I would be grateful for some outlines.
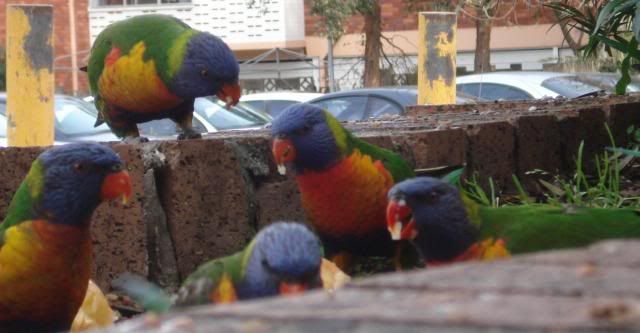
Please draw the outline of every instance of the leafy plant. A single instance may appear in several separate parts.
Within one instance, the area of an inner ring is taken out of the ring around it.
[[[554,176],[552,181],[547,181],[543,179],[537,179],[545,190],[546,203],[557,205],[572,205],[588,207],[616,208],[632,206],[636,207],[640,206],[640,195],[629,195],[621,189],[622,171],[634,157],[640,157],[640,129],[631,126],[627,132],[631,138],[629,149],[615,148],[614,140],[608,127],[606,127],[611,142],[612,148],[595,157],[595,174],[590,176],[585,173],[583,160],[584,142],[579,145],[576,160],[576,171],[568,179],[558,175]],[[496,207],[505,204],[505,200],[501,199],[495,191],[493,180],[489,178],[489,192],[487,193],[479,183],[475,174],[466,183],[463,190],[468,196],[482,204]],[[534,202],[527,194],[514,174],[513,180],[518,190],[519,201],[523,203],[530,203]],[[529,174],[536,174],[549,175],[544,170],[532,170]],[[625,155],[624,150],[632,153]]]

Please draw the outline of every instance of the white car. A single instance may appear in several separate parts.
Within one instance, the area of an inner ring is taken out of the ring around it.
[[[274,118],[283,110],[287,107],[293,104],[307,102],[313,99],[325,95],[321,93],[319,93],[292,91],[278,91],[274,92],[268,92],[242,95],[240,101],[249,105],[254,109],[266,112]]]
[[[497,72],[460,76],[456,78],[457,90],[461,92],[487,100],[519,100],[562,97],[575,98],[603,91],[612,92],[619,77],[617,73],[567,73],[532,71],[510,71],[506,72]],[[640,85],[636,82],[632,82],[626,91],[638,91]]]

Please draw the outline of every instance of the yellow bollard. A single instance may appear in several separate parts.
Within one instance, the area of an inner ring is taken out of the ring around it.
[[[456,43],[457,17],[455,12],[419,12],[418,68],[418,104],[455,104],[456,98]]]
[[[9,146],[39,146],[52,145],[54,140],[54,80],[52,68],[53,62],[53,5],[7,5],[6,18],[7,43],[6,56],[7,66],[6,70],[7,92],[7,136]]]

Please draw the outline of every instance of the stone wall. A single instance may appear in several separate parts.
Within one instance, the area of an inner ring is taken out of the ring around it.
[[[102,287],[107,287],[114,276],[126,270],[142,274],[171,289],[202,261],[229,254],[242,248],[261,226],[279,220],[305,221],[293,175],[281,176],[277,173],[270,154],[268,130],[211,135],[202,140],[152,142],[139,145],[112,144],[127,162],[133,182],[135,195],[130,205],[125,208],[116,203],[102,205],[94,215],[95,278]],[[500,189],[509,190],[512,186],[511,175],[516,174],[535,190],[525,173],[535,168],[552,172],[570,172],[573,168],[573,158],[581,140],[585,140],[585,155],[590,158],[610,143],[604,125],[608,124],[618,145],[626,144],[626,128],[633,124],[640,127],[640,99],[636,97],[594,98],[573,102],[554,100],[531,103],[510,103],[444,107],[411,107],[407,117],[389,118],[375,121],[345,124],[358,136],[367,141],[396,151],[421,171],[442,166],[462,165],[496,181]],[[0,189],[0,216],[4,215],[10,199],[33,159],[42,148],[11,148],[0,150]]]

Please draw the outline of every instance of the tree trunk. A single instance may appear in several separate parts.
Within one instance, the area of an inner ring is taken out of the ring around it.
[[[478,6],[477,13],[478,19],[476,21],[476,45],[474,63],[474,73],[480,73],[489,72],[491,71],[490,56],[490,43],[492,23],[491,19],[486,19],[486,16],[483,11],[482,6]],[[485,19],[479,19],[484,17]]]
[[[380,59],[381,53],[381,13],[380,6],[378,1],[374,1],[371,8],[370,12],[364,15],[365,20],[364,29],[366,41],[365,44],[365,51],[364,55],[365,59],[364,74],[364,87],[377,87],[381,85]]]
[[[579,42],[576,41],[571,34],[571,32],[565,21],[561,21],[558,16],[558,13],[554,11],[556,21],[561,29],[564,38],[567,42],[569,46],[572,50],[574,54],[574,56],[578,56],[580,52],[580,46]]]

